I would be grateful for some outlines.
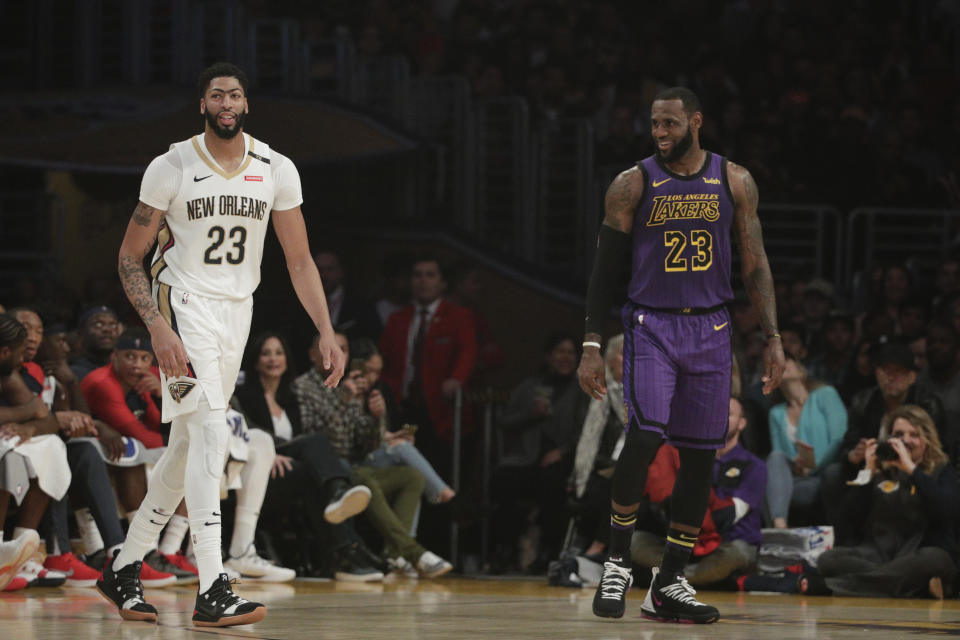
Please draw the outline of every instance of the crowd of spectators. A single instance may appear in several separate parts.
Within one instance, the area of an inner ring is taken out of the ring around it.
[[[447,270],[435,256],[391,256],[384,261],[406,275],[375,301],[350,288],[336,251],[316,253],[338,340],[349,361],[340,387],[329,390],[315,340],[309,343],[306,370],[296,371],[288,337],[266,327],[250,340],[228,427],[237,435],[224,466],[225,513],[234,514],[225,567],[247,577],[288,581],[297,573],[349,580],[379,580],[389,573],[437,577],[454,568],[443,556],[453,519],[468,526],[482,514],[493,520],[489,571],[543,573],[554,558],[575,552],[590,560],[604,557],[610,478],[623,441],[622,337],[610,338],[606,352],[609,395],[593,401],[577,385],[578,337],[559,334],[544,335],[543,357],[513,389],[503,389],[495,420],[495,447],[486,453],[477,431],[477,404],[493,398],[477,392],[503,364],[502,352],[484,317],[473,266]],[[694,583],[743,589],[759,583],[754,573],[762,526],[833,525],[838,546],[820,574],[809,566],[802,578],[788,581],[794,591],[814,584],[842,593],[905,595],[949,593],[956,570],[957,467],[960,454],[960,259],[945,258],[929,284],[917,278],[909,266],[891,265],[871,273],[847,301],[838,297],[833,284],[817,277],[778,282],[779,328],[788,360],[782,386],[772,397],[760,394],[764,337],[749,301],[739,297],[730,304],[735,358],[727,443],[718,454],[709,511],[688,573]],[[90,584],[108,553],[122,541],[122,520],[132,518],[147,488],[144,465],[154,462],[168,435],[157,410],[160,382],[146,331],[130,324],[107,305],[90,306],[79,314],[71,328],[27,305],[8,309],[0,328],[1,444],[0,500],[18,502],[12,541],[0,544],[0,555],[18,552],[41,531],[47,558],[33,557],[7,587],[50,583]],[[654,562],[679,460],[675,448],[664,445],[646,487],[648,505],[633,543],[632,558],[641,567]],[[145,583],[155,586],[195,579],[186,533],[187,513],[182,504],[145,566]],[[461,490],[454,490],[451,475],[452,428],[459,403],[463,439]],[[489,505],[478,504],[483,453],[493,465]],[[911,567],[909,579],[891,579],[891,567]],[[468,555],[477,541],[466,535]]]
[[[654,93],[665,86],[687,85],[701,97],[707,118],[701,134],[705,147],[731,157],[752,171],[766,199],[825,202],[846,210],[858,205],[935,206],[960,203],[960,162],[953,151],[960,139],[960,100],[954,56],[957,9],[956,2],[855,1],[838,4],[829,0],[682,0],[654,5],[618,0],[583,3],[570,0],[471,0],[403,1],[369,0],[349,3],[269,3],[269,17],[279,14],[298,19],[307,41],[349,31],[361,59],[391,54],[406,56],[416,76],[456,74],[466,77],[477,100],[510,95],[525,96],[538,123],[569,117],[589,118],[596,125],[598,164],[623,168],[649,153],[648,110]]]

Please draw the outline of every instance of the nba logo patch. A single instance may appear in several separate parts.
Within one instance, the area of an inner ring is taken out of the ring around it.
[[[637,321],[640,326],[644,325],[645,315],[643,314],[639,314],[637,318]]]
[[[168,386],[168,390],[172,398],[179,404],[185,396],[189,394],[196,385],[191,382],[171,382]]]
[[[189,293],[185,291],[182,297],[182,304],[185,305],[188,303],[189,299]]]

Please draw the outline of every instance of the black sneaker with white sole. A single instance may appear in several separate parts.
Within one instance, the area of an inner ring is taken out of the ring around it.
[[[715,607],[698,602],[695,597],[696,592],[683,575],[665,576],[661,579],[658,568],[654,568],[650,586],[641,608],[642,617],[662,622],[689,623],[704,624],[716,622],[719,618],[719,612]]]
[[[624,615],[626,595],[630,588],[633,581],[631,569],[615,559],[608,559],[604,564],[602,573],[593,602],[593,614],[600,617],[620,618]]]
[[[96,586],[101,595],[117,606],[120,616],[125,620],[157,622],[158,618],[157,609],[143,600],[143,587],[140,580],[142,562],[138,561],[127,565],[115,572],[112,567],[114,559],[120,550],[114,552],[113,558],[104,565],[101,576],[97,581]]]
[[[256,623],[260,621],[266,616],[267,610],[263,604],[249,601],[242,598],[233,593],[231,586],[231,582],[226,573],[221,573],[211,586],[206,592],[198,594],[192,619],[194,626],[219,627]]]
[[[334,488],[330,500],[324,509],[324,519],[333,524],[340,524],[345,520],[362,512],[367,508],[372,494],[369,488],[363,485],[350,486],[346,481],[339,480]]]

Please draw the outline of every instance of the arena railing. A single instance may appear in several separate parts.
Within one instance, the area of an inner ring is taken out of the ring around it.
[[[946,256],[960,242],[960,209],[920,209],[869,207],[860,207],[853,210],[848,217],[846,226],[845,279],[851,282],[857,273],[876,264],[889,263],[904,263],[911,259],[927,263],[937,262]],[[923,264],[929,268],[933,264]]]

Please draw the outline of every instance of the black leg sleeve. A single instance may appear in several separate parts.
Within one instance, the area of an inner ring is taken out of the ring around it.
[[[632,505],[640,502],[644,492],[648,469],[663,441],[660,434],[652,431],[641,430],[630,425],[627,432],[624,446],[616,465],[612,483],[612,500],[618,504],[625,506]]]
[[[707,509],[713,468],[716,455],[716,450],[679,448],[680,465],[671,500],[671,520],[676,523],[698,528],[701,527]]]

